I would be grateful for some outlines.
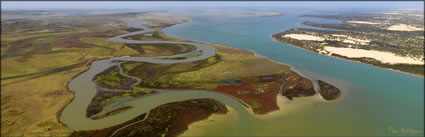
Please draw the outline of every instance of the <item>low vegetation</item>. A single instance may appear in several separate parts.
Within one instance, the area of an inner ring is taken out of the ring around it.
[[[198,57],[202,55],[202,52],[198,52],[196,53],[183,56],[175,57],[168,57],[158,58],[156,59],[171,60],[179,60],[186,59],[194,57]]]
[[[112,15],[108,17],[69,16],[57,18],[53,17],[47,19],[39,20],[21,19],[23,20],[2,20],[1,57],[1,74],[1,95],[2,106],[1,133],[2,136],[67,136],[71,134],[72,130],[60,123],[58,119],[61,109],[72,100],[72,92],[67,89],[67,84],[73,77],[89,68],[91,62],[96,59],[108,58],[113,56],[136,55],[140,53],[120,43],[116,43],[109,40],[107,38],[121,34],[126,33],[125,27],[125,23],[115,20],[117,18]]]
[[[147,88],[137,87],[132,87],[132,89],[128,91],[111,91],[99,90],[96,95],[92,100],[87,109],[87,114],[86,112],[87,117],[95,118],[94,115],[97,114],[102,111],[104,107],[112,101],[116,99],[122,98],[124,97],[133,98],[141,96],[153,94],[159,91],[156,90]]]
[[[119,68],[118,66],[114,66],[110,68],[101,73],[96,76],[95,76],[93,81],[97,83],[100,87],[105,87],[109,89],[117,89],[115,88],[123,89],[127,89],[128,86],[133,84],[135,81],[134,79],[124,76],[122,76],[119,72]]]

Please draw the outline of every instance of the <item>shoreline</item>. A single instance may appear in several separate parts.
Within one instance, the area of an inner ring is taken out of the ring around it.
[[[331,56],[322,54],[312,51],[305,49],[301,47],[299,47],[295,45],[283,42],[282,42],[278,40],[272,36],[271,36],[273,40],[277,41],[277,42],[289,45],[306,51],[311,52],[316,54],[325,56],[330,57],[332,57],[338,59],[352,62],[357,63],[368,65],[373,67],[382,69],[389,70],[395,72],[397,72],[405,74],[412,76],[418,77],[421,78],[425,78],[425,76],[420,75],[416,74],[408,73],[409,72],[404,72],[402,71],[389,68],[386,68],[369,64],[362,62],[354,60],[347,59],[334,56]],[[281,33],[280,31],[279,33]]]
[[[275,63],[283,65],[286,65],[290,67],[290,71],[292,71],[298,74],[302,77],[304,77],[312,81],[314,88],[316,91],[316,92],[320,89],[315,89],[320,87],[318,87],[318,84],[315,77],[309,76],[308,76],[305,74],[299,71],[294,65],[282,63],[282,62],[275,61],[270,58],[264,56],[254,51],[250,50],[247,50],[254,53],[255,55],[256,56],[267,59]]]
[[[66,127],[72,130],[71,128],[70,128],[64,123],[60,121],[60,117],[63,111],[66,107],[67,106],[74,100],[75,96],[75,92],[69,89],[68,85],[70,82],[71,81],[76,77],[85,72],[89,70],[89,68],[88,68],[84,70],[82,69],[86,66],[87,66],[91,65],[94,62],[98,60],[108,59],[106,58],[100,58],[94,57],[94,59],[89,60],[80,70],[76,75],[70,77],[68,81],[65,83],[64,87],[66,91],[67,92],[71,93],[72,97],[71,100],[68,101],[56,114],[57,119],[58,123],[62,124]],[[72,132],[71,133],[72,135]]]
[[[244,49],[237,48],[225,45],[216,44],[212,43],[206,42],[190,39],[182,39],[175,36],[169,35],[165,32],[161,30],[163,32],[168,36],[172,38],[183,40],[186,40],[191,42],[204,43],[210,45],[216,45],[239,50],[245,50],[254,53],[255,56],[259,56],[258,57],[267,59],[275,63],[283,65],[286,65],[290,67],[291,71],[293,71],[301,76],[309,79],[312,80],[313,84],[314,79],[306,75],[301,73],[302,72],[297,71],[296,67],[294,65],[288,64],[281,62],[276,61],[271,59],[271,58],[266,57],[252,50]],[[178,25],[177,23],[176,25]],[[278,42],[280,41],[278,41],[276,40]],[[275,40],[274,38],[273,39]]]
[[[212,125],[210,124],[216,124],[224,122],[228,122],[225,120],[226,116],[229,120],[230,117],[232,120],[236,120],[232,118],[235,118],[239,120],[238,112],[231,107],[227,105],[224,106],[227,108],[228,112],[224,114],[212,114],[207,118],[202,120],[196,121],[188,125],[188,129],[176,137],[178,137],[193,136],[197,134],[202,134],[202,131],[203,133],[205,129],[203,129]]]

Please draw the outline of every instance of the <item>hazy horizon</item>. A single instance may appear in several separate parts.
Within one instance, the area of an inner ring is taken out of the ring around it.
[[[61,9],[68,10],[74,10],[78,9],[85,10],[102,10],[125,9],[155,8],[166,7],[173,7],[177,8],[188,7],[196,8],[197,7],[202,8],[227,7],[231,8],[256,7],[277,7],[310,8],[423,8],[424,1],[406,1],[408,2],[400,1],[380,2],[374,1],[354,1],[332,2],[328,1],[318,2],[305,1],[295,2],[291,1],[285,2],[277,2],[271,1],[265,2],[253,1],[243,2],[245,1],[231,2],[193,2],[189,1],[171,2],[164,1],[156,2],[138,2],[126,1],[122,2],[112,1],[44,1],[19,1],[15,2],[9,1],[1,1],[2,7],[1,5],[2,10],[57,10]]]

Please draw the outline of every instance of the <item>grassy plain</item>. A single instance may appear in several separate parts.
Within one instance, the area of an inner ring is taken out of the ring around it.
[[[2,42],[1,48],[2,52],[1,71],[1,116],[1,136],[68,136],[73,131],[58,121],[58,117],[62,108],[72,99],[72,92],[67,89],[66,85],[68,81],[82,71],[86,70],[92,60],[115,56],[134,55],[139,54],[137,51],[125,46],[124,44],[112,42],[106,38],[126,32],[119,26],[123,24],[111,19],[76,17],[70,17],[63,19],[53,19],[42,21],[36,21],[24,20],[28,23],[1,23],[9,29],[2,32]],[[82,21],[69,27],[67,26],[59,26],[51,25],[60,22],[74,22],[76,21]],[[97,26],[102,26],[107,24],[116,26],[105,29],[97,29]]]
[[[235,79],[243,77],[255,76],[264,75],[276,74],[288,71],[290,71],[290,67],[286,65],[278,64],[270,60],[256,55],[252,52],[224,46],[209,44],[215,47],[217,53],[220,57],[220,61],[217,63],[209,67],[202,68],[196,71],[186,72],[177,74],[169,78],[178,81],[210,81],[228,79]]]
[[[143,14],[122,14],[100,15],[65,16],[61,17],[47,17],[37,16],[37,20],[28,19],[8,20],[2,20],[1,51],[1,111],[1,136],[68,136],[73,131],[58,121],[58,117],[62,108],[72,100],[72,92],[66,88],[68,81],[81,72],[87,69],[91,61],[98,59],[108,58],[116,56],[147,56],[170,55],[182,50],[181,46],[173,46],[170,51],[165,51],[171,47],[165,45],[145,45],[140,48],[135,48],[124,44],[111,41],[106,38],[136,30],[127,28],[127,24],[118,20],[123,17],[132,17],[136,16],[141,17],[146,16]],[[150,90],[135,88],[133,94],[149,94]],[[161,25],[161,18],[166,19],[169,23],[171,18],[165,17],[156,18],[156,22]],[[193,50],[193,47],[182,45],[189,51]],[[7,13],[14,14],[18,16],[26,12]],[[151,24],[154,28],[156,24]],[[146,52],[138,52],[142,50]]]

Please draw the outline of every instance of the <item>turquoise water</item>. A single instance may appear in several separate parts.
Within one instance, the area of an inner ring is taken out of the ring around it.
[[[213,17],[193,17],[193,22],[176,25],[164,30],[167,34],[178,38],[194,40],[224,45],[237,48],[251,50],[256,52],[275,61],[292,65],[309,74],[318,78],[327,80],[344,90],[342,99],[334,102],[316,101],[312,99],[297,99],[291,103],[284,103],[289,107],[296,104],[306,104],[301,101],[311,102],[290,113],[267,120],[252,121],[256,124],[249,132],[253,135],[365,135],[404,135],[423,136],[424,94],[424,79],[401,73],[378,68],[367,65],[338,59],[317,54],[288,45],[280,43],[272,39],[271,35],[292,28],[313,28],[300,25],[302,21],[311,21],[325,23],[338,23],[342,21],[301,17],[297,15],[312,14],[312,12],[284,12],[286,16],[239,18]],[[239,135],[230,133],[231,129],[212,128],[204,134],[213,135]],[[421,133],[401,133],[401,128],[417,130]],[[388,128],[393,128],[400,133],[390,133]]]

